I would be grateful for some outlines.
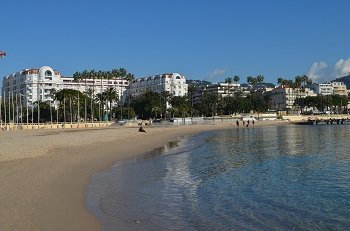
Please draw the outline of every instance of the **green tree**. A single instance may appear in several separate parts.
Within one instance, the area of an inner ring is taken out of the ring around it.
[[[159,109],[161,105],[160,98],[160,94],[152,91],[146,91],[146,92],[136,97],[132,98],[130,104],[138,118],[147,119],[153,118],[157,118],[158,116],[159,110],[156,110],[158,106]]]
[[[112,119],[112,105],[113,103],[117,104],[119,98],[118,98],[116,90],[113,88],[109,88],[107,89],[103,92],[104,96],[103,97],[109,104],[109,121],[113,120]]]
[[[240,81],[240,77],[237,75],[236,74],[233,78],[233,79],[236,84]]]
[[[189,116],[190,103],[188,97],[184,96],[174,96],[170,101],[172,108],[172,112],[174,117],[186,117],[188,114]]]

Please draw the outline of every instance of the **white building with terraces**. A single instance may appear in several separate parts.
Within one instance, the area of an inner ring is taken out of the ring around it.
[[[109,88],[114,88],[120,99],[124,94],[130,82],[122,78],[102,79],[86,79],[79,81],[75,81],[73,77],[64,77],[59,71],[55,70],[48,66],[44,66],[38,69],[36,68],[25,69],[9,75],[3,78],[2,97],[7,101],[10,99],[21,98],[23,105],[31,106],[37,101],[55,103],[50,93],[53,88],[57,91],[64,89],[71,89],[83,92],[93,91],[95,95],[104,91]]]
[[[166,92],[166,91],[170,93],[174,96],[186,96],[188,89],[188,85],[186,84],[186,80],[184,76],[177,73],[165,73],[162,74],[146,77],[136,79],[130,83],[130,89],[129,94],[134,97],[142,94],[148,90],[159,93]]]

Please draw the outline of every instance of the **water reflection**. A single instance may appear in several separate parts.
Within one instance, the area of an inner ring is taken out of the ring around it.
[[[269,230],[292,229],[314,230],[337,229],[343,230],[350,225],[350,185],[350,171],[348,167],[350,163],[349,145],[346,138],[350,130],[346,127],[324,126],[281,126],[249,129],[236,129],[204,133],[197,136],[184,138],[146,155],[143,160],[120,163],[111,170],[100,175],[99,179],[92,182],[98,185],[99,208],[103,208],[100,217],[105,220],[105,227],[112,227],[113,219],[120,217],[126,220],[138,219],[147,224],[154,230],[217,230],[248,229]]]

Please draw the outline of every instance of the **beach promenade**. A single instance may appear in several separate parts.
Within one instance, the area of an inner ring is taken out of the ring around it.
[[[158,126],[144,127],[147,133],[139,133],[137,126],[125,127],[115,126],[104,128],[74,129],[23,130],[0,132],[0,230],[4,231],[13,230],[101,230],[101,226],[98,220],[85,208],[85,188],[89,183],[91,175],[112,166],[115,162],[137,156],[150,151],[182,136],[210,130],[237,128],[233,121],[220,124],[220,120],[206,125],[168,126]],[[285,124],[285,122],[271,121],[258,121],[254,127],[270,125]],[[239,129],[250,129],[241,126]]]

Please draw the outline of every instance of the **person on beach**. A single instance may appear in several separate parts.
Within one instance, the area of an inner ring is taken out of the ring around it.
[[[248,127],[250,122],[248,119],[246,127]]]
[[[255,122],[253,121],[255,120],[252,120],[252,124],[253,126]]]
[[[147,133],[146,132],[142,127],[142,125],[140,126],[138,131],[141,132]]]
[[[236,122],[237,127],[239,127],[239,121],[237,119]]]

